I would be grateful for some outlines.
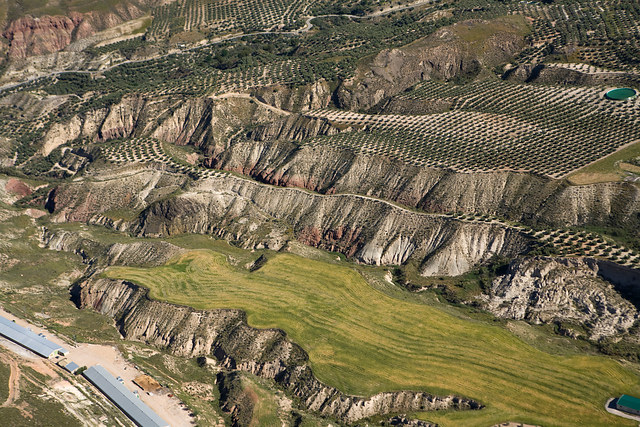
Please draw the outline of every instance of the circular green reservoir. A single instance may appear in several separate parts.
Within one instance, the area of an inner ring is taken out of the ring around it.
[[[605,94],[607,98],[613,100],[624,100],[636,96],[636,91],[631,88],[618,88],[609,91]]]

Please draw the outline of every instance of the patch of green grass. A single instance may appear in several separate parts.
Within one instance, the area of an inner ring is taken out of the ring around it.
[[[282,424],[278,415],[278,403],[274,391],[260,382],[256,377],[252,378],[248,376],[243,376],[242,381],[243,392],[248,395],[254,404],[253,409],[252,418],[249,425],[254,427],[263,426],[274,426]]]
[[[68,285],[77,278],[85,267],[78,256],[68,252],[60,252],[41,248],[37,238],[38,224],[27,215],[17,215],[0,222],[0,253],[4,258],[5,265],[0,267],[0,301],[5,309],[22,318],[41,323],[44,316],[47,320],[47,327],[53,331],[61,333],[75,340],[90,342],[113,342],[119,340],[118,334],[110,320],[94,312],[83,310],[78,310],[70,300]],[[118,241],[117,235],[94,227],[96,236],[107,241]],[[82,231],[89,228],[78,225],[64,225],[57,227],[65,230]]]
[[[39,247],[36,237],[38,230],[37,225],[28,215],[18,215],[10,218],[0,223],[0,236],[5,244],[0,247],[0,252],[5,254],[12,260],[10,268],[0,268],[0,281],[10,284],[14,289],[28,286],[43,286],[55,279],[61,274],[81,267],[80,258],[70,253],[50,251]]]
[[[0,293],[0,300],[4,309],[17,316],[38,324],[43,323],[43,319],[35,313],[46,316],[46,326],[51,331],[68,337],[74,341],[81,342],[99,343],[120,342],[119,335],[109,318],[87,310],[78,310],[69,299],[69,293],[66,287],[58,287],[50,286],[46,290],[34,289],[23,289],[19,292],[8,290]]]
[[[0,362],[0,402],[5,402],[8,397],[9,393],[9,388],[8,383],[10,376],[11,370],[10,366],[4,363]]]
[[[620,181],[625,175],[618,164],[640,156],[640,142],[637,142],[577,171],[568,176],[568,181],[575,185],[584,185],[602,182]]]
[[[201,249],[183,255],[164,266],[150,269],[113,267],[106,272],[107,277],[131,280],[149,288],[152,297],[201,309],[214,308],[238,308],[247,311],[250,325],[263,328],[280,327],[309,353],[312,367],[320,379],[348,393],[367,395],[382,391],[412,389],[444,394],[452,393],[476,399],[487,406],[482,411],[429,413],[423,416],[444,425],[489,425],[508,420],[515,420],[546,425],[609,425],[613,423],[634,424],[608,414],[603,406],[608,397],[624,393],[640,393],[640,381],[635,373],[609,358],[583,355],[559,356],[540,351],[516,337],[502,326],[451,314],[439,308],[398,299],[372,288],[353,268],[304,259],[290,254],[277,254],[255,273],[230,265],[223,254]]]

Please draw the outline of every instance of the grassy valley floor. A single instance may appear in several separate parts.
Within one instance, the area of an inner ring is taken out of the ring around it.
[[[551,355],[523,342],[502,326],[454,315],[434,306],[400,300],[374,289],[351,267],[310,260],[291,254],[276,254],[263,267],[253,272],[230,264],[224,254],[210,250],[195,250],[182,255],[165,266],[153,268],[112,267],[106,272],[107,277],[126,279],[148,287],[153,298],[202,309],[237,308],[246,310],[251,326],[282,328],[309,353],[312,367],[321,380],[348,393],[367,395],[382,391],[411,389],[443,394],[453,393],[479,400],[487,407],[481,411],[428,413],[421,417],[446,425],[485,425],[511,420],[546,425],[635,425],[629,420],[624,420],[606,413],[603,406],[609,397],[623,393],[640,393],[640,379],[634,371],[609,358],[583,355]]]

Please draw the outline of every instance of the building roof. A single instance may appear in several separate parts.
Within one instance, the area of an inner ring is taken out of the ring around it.
[[[144,427],[168,427],[169,424],[161,418],[114,377],[107,372],[105,368],[99,365],[95,365],[84,371],[83,375],[93,384],[99,389],[134,422],[139,426]]]
[[[617,405],[623,406],[627,408],[629,408],[640,411],[640,399],[639,399],[635,397],[623,394],[617,401]]]
[[[64,366],[65,369],[70,372],[73,373],[78,369],[81,368],[76,363],[72,361]]]
[[[23,346],[37,354],[44,357],[48,357],[57,352],[66,350],[59,345],[54,343],[43,337],[38,335],[32,331],[19,325],[12,321],[4,317],[0,316],[0,335],[1,335]]]

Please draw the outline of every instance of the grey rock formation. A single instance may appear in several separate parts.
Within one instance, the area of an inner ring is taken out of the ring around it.
[[[179,233],[193,233],[212,234],[236,242],[245,247],[255,247],[269,241],[269,237],[284,235],[287,228],[292,227],[296,238],[306,244],[334,251],[339,251],[361,262],[372,264],[392,264],[404,262],[410,255],[421,261],[424,275],[456,275],[464,273],[474,265],[496,255],[511,256],[526,251],[530,240],[514,229],[494,224],[466,223],[442,216],[412,212],[375,199],[352,195],[316,195],[301,190],[270,187],[231,177],[198,182],[188,191],[174,198],[156,203],[143,211],[138,222],[130,228],[137,235],[164,236]],[[277,239],[267,246],[278,250],[284,242],[278,244]]]
[[[184,249],[163,241],[155,241],[124,243],[115,243],[111,244],[98,241],[88,233],[59,230],[52,230],[42,227],[40,237],[40,245],[51,250],[70,252],[81,256],[85,263],[97,266],[117,265],[130,266],[156,266],[164,264]]]
[[[261,101],[280,109],[290,111],[305,111],[327,107],[330,103],[332,94],[328,83],[323,78],[311,84],[297,88],[292,88],[282,85],[276,85],[264,87],[260,87],[253,90],[253,94]]]
[[[628,332],[638,318],[638,312],[632,303],[622,297],[614,285],[604,280],[600,275],[600,262],[595,260],[535,257],[515,260],[509,266],[507,273],[496,278],[493,282],[488,296],[484,297],[487,309],[499,317],[530,321],[534,323],[550,323],[558,321],[582,325],[588,332],[588,338],[595,340],[605,337],[620,336]]]

